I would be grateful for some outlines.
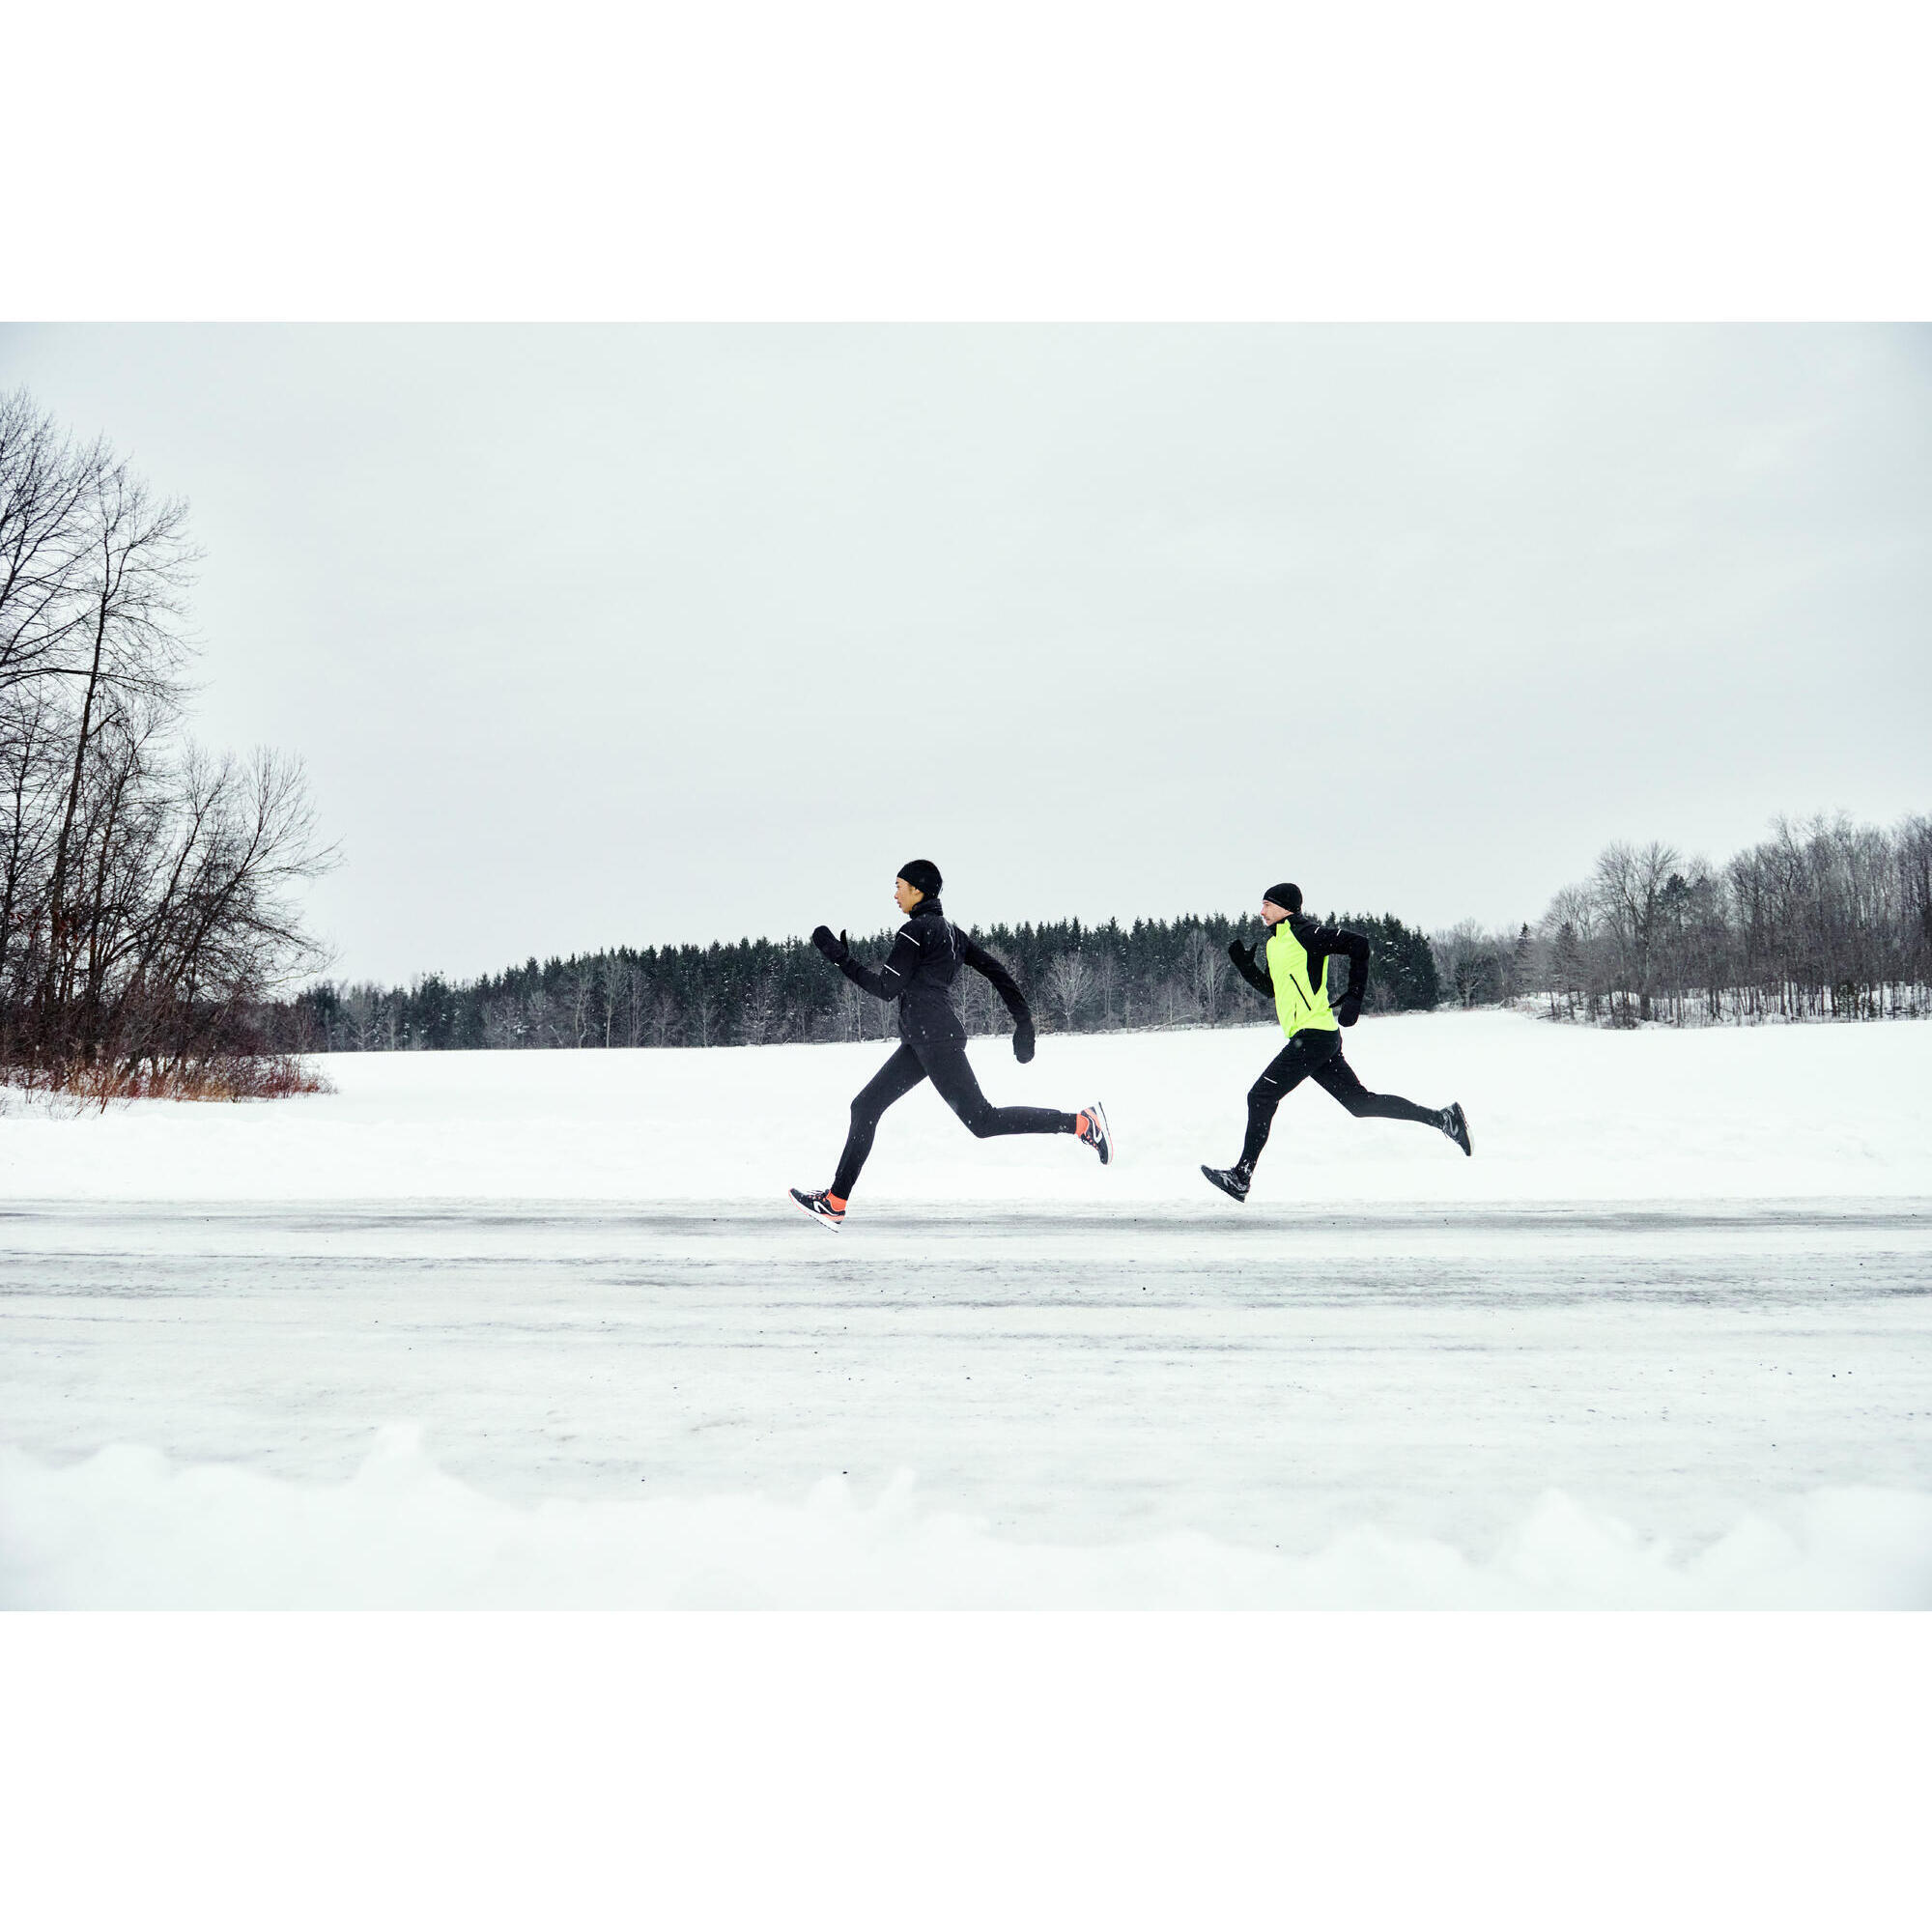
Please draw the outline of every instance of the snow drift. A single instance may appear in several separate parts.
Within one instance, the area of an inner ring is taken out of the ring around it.
[[[1866,1489],[1822,1490],[1746,1516],[1704,1548],[1673,1549],[1552,1490],[1491,1550],[1475,1552],[1364,1523],[1300,1560],[1184,1533],[1138,1543],[1069,1548],[1003,1540],[975,1518],[922,1510],[908,1471],[868,1505],[837,1477],[821,1481],[801,1507],[752,1497],[650,1502],[550,1500],[526,1507],[493,1499],[438,1469],[412,1428],[383,1431],[362,1467],[347,1483],[298,1484],[230,1466],[176,1466],[153,1452],[115,1445],[65,1469],[0,1450],[0,1603],[9,1607],[348,1608],[553,1607],[818,1608],[1932,1608],[1932,1495]]]

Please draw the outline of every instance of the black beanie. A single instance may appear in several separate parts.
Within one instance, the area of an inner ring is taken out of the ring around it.
[[[900,867],[896,876],[929,898],[939,895],[943,882],[939,868],[929,860],[918,859]]]
[[[1299,886],[1290,883],[1278,883],[1267,888],[1264,895],[1264,899],[1285,907],[1290,913],[1299,913],[1302,909],[1302,894]]]

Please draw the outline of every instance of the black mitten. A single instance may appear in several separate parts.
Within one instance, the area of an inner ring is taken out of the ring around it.
[[[1036,1055],[1036,1030],[1030,1020],[1017,1025],[1013,1037],[1013,1048],[1016,1060],[1022,1064],[1030,1063]]]
[[[811,942],[824,957],[834,964],[841,964],[850,957],[850,950],[843,929],[836,938],[827,926],[820,924],[811,933]]]
[[[1351,989],[1342,997],[1336,1009],[1337,1017],[1342,1027],[1352,1027],[1361,1016],[1361,994]]]
[[[1255,949],[1237,940],[1231,942],[1228,951],[1231,958],[1238,968],[1245,972],[1252,970],[1255,959]]]

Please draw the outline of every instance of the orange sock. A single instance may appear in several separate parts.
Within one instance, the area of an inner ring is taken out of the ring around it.
[[[846,1199],[832,1194],[828,1191],[826,1197],[828,1204],[837,1211],[842,1213],[846,1207]]]
[[[1090,1125],[1089,1118],[1086,1112],[1082,1111],[1076,1117],[1075,1135],[1083,1135],[1088,1132]]]

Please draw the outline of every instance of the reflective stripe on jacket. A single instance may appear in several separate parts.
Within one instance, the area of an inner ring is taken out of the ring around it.
[[[838,965],[845,977],[878,998],[898,1003],[900,1037],[913,1044],[967,1037],[952,1003],[952,986],[962,964],[973,968],[992,982],[1018,1027],[1033,1024],[1027,1001],[1010,973],[969,935],[947,921],[936,896],[922,900],[898,930],[884,965],[875,970],[849,956]]]

